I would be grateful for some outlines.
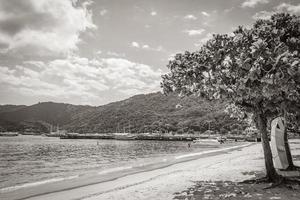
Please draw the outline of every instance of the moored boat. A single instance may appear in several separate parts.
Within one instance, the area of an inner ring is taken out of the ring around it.
[[[193,140],[193,143],[201,144],[206,145],[213,145],[220,144],[220,142],[216,139],[203,139],[199,138],[195,140]]]
[[[137,136],[129,133],[114,133],[113,135],[114,139],[119,140],[134,140],[138,137]]]
[[[68,132],[65,130],[61,130],[60,131],[59,126],[57,126],[55,131],[51,130],[53,129],[52,126],[52,124],[50,128],[50,133],[44,134],[48,137],[60,137],[66,134]]]
[[[12,137],[17,136],[20,134],[17,132],[0,132],[0,136]]]

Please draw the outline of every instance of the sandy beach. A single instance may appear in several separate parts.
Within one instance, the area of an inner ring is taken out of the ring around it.
[[[255,177],[255,172],[263,172],[264,168],[264,163],[261,143],[248,143],[246,144],[241,144],[240,147],[233,147],[204,152],[183,155],[175,157],[170,161],[166,161],[164,165],[141,166],[134,169],[131,168],[125,169],[121,173],[112,171],[106,174],[98,174],[98,176],[89,176],[52,183],[0,193],[1,199],[41,199],[46,200],[51,199],[83,199],[87,200],[118,199],[174,199],[180,192],[192,187],[199,181],[227,181],[236,182]],[[291,143],[292,152],[295,156],[300,154],[300,149],[295,148],[299,145],[300,140],[292,140]],[[297,160],[296,164],[300,164]]]

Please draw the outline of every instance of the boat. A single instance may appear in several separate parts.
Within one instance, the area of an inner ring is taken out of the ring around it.
[[[220,144],[220,141],[217,139],[203,139],[199,138],[195,140],[193,140],[193,143],[207,145],[215,145]]]
[[[57,126],[55,131],[51,130],[53,129],[52,124],[50,127],[50,133],[46,134],[47,137],[59,137],[66,134],[66,131],[65,130],[61,130],[60,131],[59,126]]]
[[[0,132],[0,136],[11,137],[17,136],[20,134],[17,132]]]
[[[129,123],[127,127],[123,127],[123,132],[119,132],[119,122],[116,129],[116,132],[112,134],[113,138],[113,139],[120,140],[133,140],[137,139],[137,135],[132,134],[130,133],[131,131],[130,127],[131,129],[130,120]],[[129,131],[128,133],[126,130],[127,128]]]
[[[134,140],[138,137],[137,136],[129,133],[114,133],[113,136],[114,139],[119,140]]]
[[[68,132],[70,133],[66,133],[62,135],[60,135],[60,139],[114,139],[114,137],[112,135],[108,134],[103,134],[91,133],[81,134],[73,132]]]

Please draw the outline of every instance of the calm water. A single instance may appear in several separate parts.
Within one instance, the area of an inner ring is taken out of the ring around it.
[[[19,185],[57,178],[83,174],[89,171],[94,170],[102,171],[116,167],[133,166],[161,161],[165,158],[172,155],[205,150],[213,148],[204,147],[199,145],[192,145],[190,149],[187,142],[155,141],[128,141],[106,140],[61,140],[58,138],[35,136],[19,136],[15,137],[0,137],[0,189],[12,186]]]

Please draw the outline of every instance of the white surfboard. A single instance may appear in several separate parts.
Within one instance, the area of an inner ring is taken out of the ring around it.
[[[275,168],[280,169],[285,169],[289,166],[286,154],[285,146],[284,141],[284,129],[285,123],[283,119],[284,118],[279,117],[277,118],[275,118],[271,123],[271,145],[273,157],[274,165]]]

